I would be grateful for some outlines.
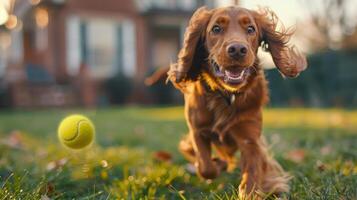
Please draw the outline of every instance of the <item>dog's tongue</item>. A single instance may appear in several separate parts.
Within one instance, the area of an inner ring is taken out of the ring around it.
[[[234,78],[239,77],[240,73],[235,72],[231,72],[226,70],[225,73],[227,76],[232,77]]]
[[[243,70],[239,72],[230,71],[226,70],[225,72],[226,76],[233,78],[237,78],[241,77],[244,73],[244,70]]]

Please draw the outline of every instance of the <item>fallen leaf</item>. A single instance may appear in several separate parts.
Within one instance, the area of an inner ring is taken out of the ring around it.
[[[170,162],[172,160],[172,156],[169,152],[163,151],[157,151],[156,153],[155,151],[154,158],[155,159],[159,161],[166,162]]]
[[[323,156],[330,154],[332,151],[332,147],[330,146],[325,146],[321,148],[320,151],[321,155],[325,155]]]
[[[50,199],[49,196],[51,196],[56,193],[54,185],[50,182],[45,183],[42,187],[41,187],[39,192],[41,193],[39,194],[43,194],[41,196],[41,200],[45,200]]]
[[[66,158],[62,158],[62,159],[54,161],[48,163],[46,167],[47,171],[50,171],[58,169],[64,166],[68,161],[68,159]]]
[[[316,162],[316,166],[319,171],[322,172],[326,170],[326,166],[322,161],[318,160]]]
[[[7,137],[1,141],[4,144],[12,148],[21,149],[23,147],[23,143],[22,139],[23,141],[22,135],[20,131],[15,130],[11,132],[8,137]]]
[[[293,150],[287,153],[287,155],[285,156],[287,160],[289,160],[296,163],[300,163],[305,159],[306,155],[305,150],[301,149],[295,149],[297,150]]]

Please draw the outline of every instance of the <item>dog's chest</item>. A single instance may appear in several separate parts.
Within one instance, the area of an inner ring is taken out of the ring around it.
[[[225,97],[218,93],[208,93],[210,94],[206,94],[207,101],[207,106],[208,110],[212,113],[213,119],[212,130],[215,132],[222,132],[229,123],[231,123],[234,118],[237,114],[238,110],[234,100],[233,102],[229,102],[230,98],[226,99]]]

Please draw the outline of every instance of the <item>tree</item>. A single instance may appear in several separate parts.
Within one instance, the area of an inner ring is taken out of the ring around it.
[[[311,22],[316,34],[311,34],[310,42],[314,44],[315,50],[332,49],[349,47],[353,44],[357,46],[357,31],[356,27],[357,21],[357,5],[355,0],[322,0],[318,1],[306,0],[301,0],[308,13],[309,13],[311,18]],[[351,43],[351,38],[354,42]]]

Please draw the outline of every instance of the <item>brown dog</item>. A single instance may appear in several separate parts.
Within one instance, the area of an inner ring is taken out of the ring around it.
[[[235,165],[234,154],[239,149],[241,153],[240,165],[242,173],[242,180],[239,187],[241,195],[253,194],[259,191],[266,193],[278,193],[288,191],[288,177],[277,162],[268,155],[266,147],[261,136],[262,122],[262,107],[268,102],[268,95],[267,84],[257,56],[258,48],[261,47],[270,53],[277,68],[284,76],[295,77],[307,67],[306,59],[293,47],[287,45],[292,33],[282,27],[281,31],[277,30],[278,19],[274,13],[267,9],[258,11],[254,11],[238,7],[228,7],[209,10],[203,7],[197,10],[192,17],[186,30],[183,47],[178,56],[178,62],[171,65],[168,75],[169,80],[184,94],[185,102],[185,114],[189,130],[188,135],[181,141],[179,146],[180,150],[188,160],[196,165],[198,173],[203,178],[212,179],[218,176],[222,170],[232,170]],[[218,158],[212,158],[212,146],[216,151]]]

